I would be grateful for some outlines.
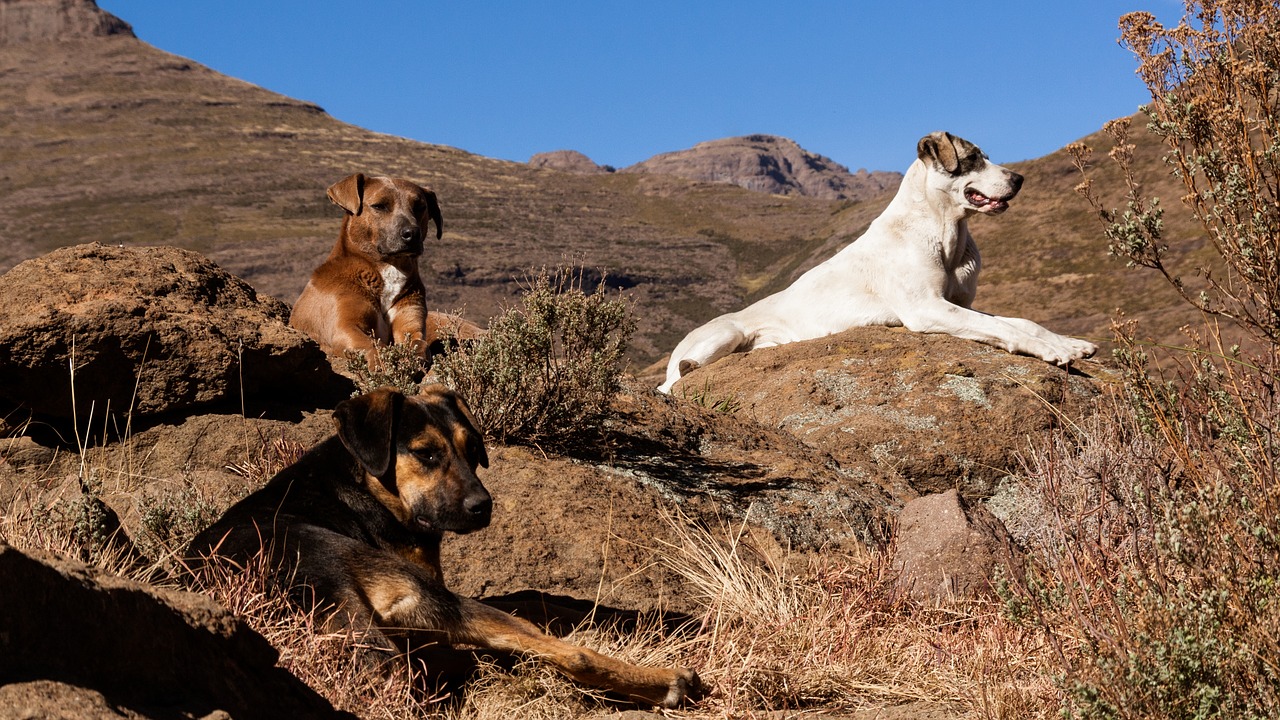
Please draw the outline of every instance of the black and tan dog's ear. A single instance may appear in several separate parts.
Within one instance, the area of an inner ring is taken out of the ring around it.
[[[441,239],[443,231],[443,219],[437,197],[434,191],[424,188],[424,192],[427,203],[427,208],[426,215],[436,224],[436,238]],[[420,225],[426,225],[425,220],[420,220]]]
[[[481,430],[464,398],[454,392],[449,392],[448,396],[452,398],[455,407],[464,422],[469,426],[474,442],[468,444],[468,460],[482,467],[489,468],[489,461]]]
[[[954,138],[949,132],[934,132],[920,139],[917,147],[918,157],[925,162],[932,160],[948,173],[955,173],[959,167],[959,157],[954,144]]]
[[[396,426],[404,404],[404,394],[389,388],[380,388],[371,392],[339,403],[333,412],[340,440],[347,449],[371,475],[382,478],[392,466],[395,455],[394,447]]]
[[[366,177],[360,173],[355,173],[330,186],[327,190],[327,195],[331,201],[353,215],[360,215],[363,204],[363,195]]]

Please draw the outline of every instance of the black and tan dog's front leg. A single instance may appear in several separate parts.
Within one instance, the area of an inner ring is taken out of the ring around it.
[[[558,639],[542,632],[531,623],[470,599],[459,598],[462,622],[459,626],[448,630],[450,642],[476,645],[491,649],[531,655],[551,664],[579,683],[607,690],[633,700],[672,709],[700,691],[700,680],[695,672],[681,668],[657,668],[634,665]]]

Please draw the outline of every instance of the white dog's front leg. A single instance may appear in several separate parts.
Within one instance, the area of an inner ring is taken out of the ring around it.
[[[1098,348],[1095,344],[1085,340],[1063,335],[1057,334],[1030,320],[1022,318],[1014,318],[999,316],[994,317],[1042,340],[1051,344],[1061,344],[1067,346],[1074,353],[1079,353],[1078,357],[1091,357],[1097,352]]]
[[[1072,361],[1092,355],[1097,349],[1093,344],[1057,335],[1027,320],[1016,318],[1002,318],[958,306],[940,299],[899,314],[904,326],[913,331],[943,333],[992,345],[1014,353],[1029,355],[1057,365],[1067,365]]]

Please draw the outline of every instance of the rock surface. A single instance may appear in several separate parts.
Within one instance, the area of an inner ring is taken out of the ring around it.
[[[903,502],[917,495],[959,487],[966,496],[990,495],[998,481],[1017,465],[1017,456],[1034,437],[1056,426],[1062,418],[1086,412],[1112,374],[1099,364],[1086,361],[1070,372],[1033,358],[1014,355],[983,344],[939,334],[918,334],[899,328],[857,328],[825,338],[731,355],[686,375],[673,389],[674,395],[696,395],[731,404],[736,415],[785,430],[810,445],[829,453],[841,463],[871,462],[887,477],[899,479]]]
[[[83,426],[94,412],[100,419],[110,408],[122,428],[128,419],[216,405],[236,406],[264,398],[292,398],[315,405],[350,393],[350,383],[333,372],[320,347],[287,325],[288,307],[278,300],[257,294],[254,289],[194,252],[165,247],[127,248],[91,244],[63,248],[20,264],[0,278],[0,378],[0,399],[41,415],[65,418],[75,413]]]
[[[205,716],[220,710],[235,718],[345,717],[311,689],[275,664],[279,655],[266,641],[204,595],[158,589],[92,571],[78,563],[23,553],[0,541],[0,682],[5,706],[15,711],[30,706],[32,714],[15,714],[7,717],[45,717],[51,706],[67,713],[79,703],[86,712],[94,712],[96,694],[109,696],[111,704],[128,708],[143,717]]]
[[[768,135],[751,135],[703,142],[690,149],[662,154],[623,169],[619,172],[665,174],[687,179],[731,183],[750,190],[783,195],[796,195],[836,200],[859,200],[873,197],[897,186],[902,177],[901,173],[859,170],[856,174],[830,159],[805,150],[792,140]]]
[[[958,600],[994,597],[992,581],[997,569],[1006,577],[1020,576],[1025,561],[1003,524],[984,505],[967,503],[955,490],[923,496],[908,503],[900,513],[892,563],[899,576],[899,583],[910,595],[924,602],[942,603]]]

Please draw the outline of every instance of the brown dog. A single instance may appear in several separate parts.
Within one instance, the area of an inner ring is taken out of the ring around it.
[[[406,180],[353,174],[328,188],[328,198],[346,211],[340,234],[327,260],[315,270],[293,308],[289,324],[316,340],[326,353],[342,356],[347,350],[362,350],[371,363],[376,361],[373,351],[377,345],[408,343],[425,358],[429,355],[428,345],[434,338],[427,336],[427,315],[424,284],[417,268],[429,222],[435,222],[437,240],[442,236],[442,217],[435,193]]]
[[[219,555],[242,566],[263,552],[278,571],[277,579],[319,605],[338,609],[332,621],[361,634],[367,651],[392,661],[404,660],[396,640],[472,645],[536,656],[580,682],[645,703],[673,708],[700,687],[697,675],[687,669],[639,667],[563,641],[542,632],[532,624],[474,600],[455,595],[446,588],[439,556],[444,532],[466,533],[486,527],[490,522],[492,501],[476,474],[477,466],[488,466],[487,452],[467,406],[457,394],[435,385],[410,398],[387,387],[340,403],[333,412],[338,432],[235,505],[191,542],[185,557],[193,569]]]

